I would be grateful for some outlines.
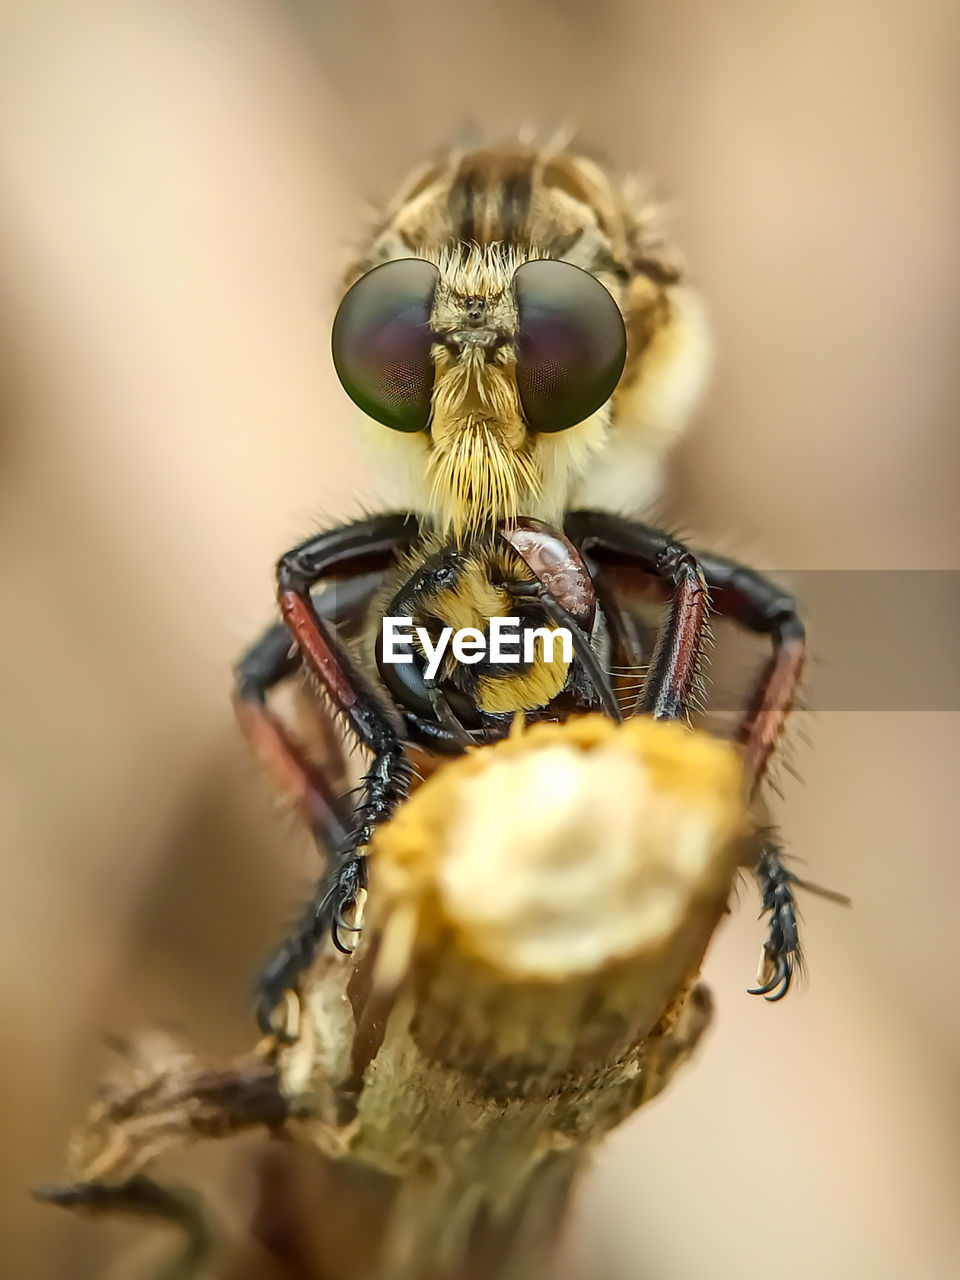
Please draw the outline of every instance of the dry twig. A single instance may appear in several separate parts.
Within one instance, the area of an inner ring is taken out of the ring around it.
[[[316,1213],[332,1226],[333,1251],[291,1275],[389,1280],[527,1280],[545,1272],[573,1180],[590,1146],[665,1086],[696,1044],[711,1016],[710,994],[695,981],[706,946],[723,911],[750,830],[742,802],[740,765],[733,747],[681,727],[639,718],[620,726],[593,715],[558,725],[540,725],[444,766],[414,794],[377,838],[362,940],[352,961],[325,951],[289,1012],[291,1043],[260,1045],[259,1055],[216,1072],[168,1049],[95,1105],[73,1148],[72,1172],[83,1188],[127,1187],[166,1145],[263,1123],[320,1153],[332,1174]],[[263,1206],[255,1230],[276,1244],[279,1229]]]

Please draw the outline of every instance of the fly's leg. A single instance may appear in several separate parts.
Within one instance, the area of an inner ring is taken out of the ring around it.
[[[585,511],[572,513],[565,524],[569,535],[587,553],[614,564],[631,565],[662,580],[686,562],[688,575],[696,570],[709,590],[711,607],[720,616],[731,618],[753,632],[771,637],[773,653],[759,680],[738,734],[743,751],[750,794],[756,791],[779,740],[799,687],[805,656],[805,632],[794,597],[756,572],[725,558],[699,553],[695,556],[668,535],[639,522],[601,512]],[[677,616],[672,640],[661,631],[662,666],[655,658],[638,710],[654,713],[656,707],[674,705],[683,690],[670,688],[675,669],[689,675],[697,657],[689,652],[703,635],[683,619],[675,598],[673,611]],[[691,583],[686,609],[690,608],[694,594]],[[685,661],[675,650],[686,646]]]
[[[759,678],[738,732],[751,789],[755,795],[778,744],[799,688],[806,656],[805,631],[794,597],[759,573],[724,557],[702,556],[701,561],[719,611],[757,633],[771,636],[772,653]],[[795,889],[804,888],[848,906],[848,898],[799,879],[785,865],[782,845],[768,832],[764,832],[754,872],[762,903],[762,915],[768,916],[768,936],[761,953],[757,986],[750,991],[776,1002],[788,994],[794,975],[802,970]]]
[[[340,935],[359,931],[349,918],[367,884],[366,854],[376,826],[387,820],[408,792],[411,773],[401,740],[390,727],[375,746],[368,739],[363,742],[374,751],[374,760],[362,783],[364,798],[354,814],[352,827],[334,853],[330,869],[321,880],[307,909],[288,936],[270,957],[258,980],[257,1021],[265,1034],[277,1034],[273,1013],[289,990],[296,989],[301,975],[312,965],[319,944],[328,933],[339,952],[348,953],[350,949]]]
[[[646,713],[657,719],[685,719],[698,682],[703,639],[709,610],[709,598],[702,574],[695,557],[679,544],[666,546],[658,559],[658,567],[672,587],[672,597],[668,616],[659,630],[648,672],[635,709],[636,713]]]
[[[273,624],[243,656],[235,669],[234,710],[241,730],[280,792],[292,801],[311,830],[325,858],[344,842],[350,825],[349,808],[341,798],[346,785],[347,772],[339,733],[325,707],[321,707],[325,765],[322,769],[309,758],[302,745],[268,706],[268,696],[278,685],[303,671],[301,658],[285,623]],[[312,595],[313,604],[318,615],[334,625],[358,621],[382,583],[382,573],[371,573],[330,585]]]
[[[661,719],[685,719],[696,688],[710,601],[699,559],[684,545],[666,533],[635,521],[598,512],[575,512],[567,519],[566,530],[574,542],[588,555],[634,566],[664,584],[671,592],[670,610],[658,633],[654,651],[641,692],[633,711]]]
[[[787,994],[794,976],[803,971],[803,955],[800,944],[798,923],[799,913],[795,890],[802,889],[843,906],[851,906],[851,900],[845,895],[800,878],[786,866],[782,845],[774,831],[767,829],[760,832],[759,852],[753,870],[760,892],[762,905],[761,916],[769,916],[768,938],[761,953],[757,987],[750,989],[750,994],[764,995],[769,1002],[779,1001]]]
[[[755,795],[765,774],[795,700],[805,661],[805,631],[794,597],[761,574],[726,558],[700,553],[695,557],[716,614],[735,620],[750,631],[771,637],[772,653],[761,674],[736,736],[742,748],[749,795]],[[781,847],[770,835],[764,835],[754,870],[763,903],[763,914],[769,915],[769,933],[761,956],[760,981],[753,992],[778,1001],[786,994],[801,963],[794,887],[809,888],[843,903],[845,898],[800,881],[785,867]],[[596,512],[576,512],[567,519],[567,532],[582,549],[616,564],[631,564],[650,574],[650,551],[669,537],[635,521]],[[670,686],[677,663],[669,658],[692,632],[683,626],[676,593],[673,608],[678,623],[672,643],[664,642],[671,623],[662,629],[658,647],[667,663],[658,669],[657,654],[637,709],[645,712],[676,700]],[[689,669],[689,663],[679,663],[680,669]]]
[[[268,692],[300,669],[300,659],[285,625],[278,624],[268,630],[242,658],[237,666],[234,699],[235,714],[245,736],[281,793],[290,798],[311,830],[319,846],[327,855],[344,844],[349,828],[349,816],[336,787],[329,780],[326,772],[309,759],[303,748],[267,704]],[[338,750],[336,757],[330,761],[340,782],[344,773],[342,752]],[[340,746],[328,740],[328,749]]]
[[[761,898],[761,916],[768,916],[768,936],[762,951],[758,973],[758,985],[750,990],[750,994],[762,995],[770,1002],[778,1002],[788,993],[795,973],[802,971],[803,960],[798,931],[798,912],[794,889],[796,878],[785,866],[782,849],[777,839],[768,832],[763,833],[754,872]]]
[[[284,623],[297,648],[300,660],[344,719],[355,737],[374,757],[363,780],[360,804],[346,822],[329,804],[329,794],[322,796],[323,806],[333,812],[335,821],[326,823],[330,834],[339,826],[330,868],[321,882],[308,909],[291,934],[271,957],[260,979],[257,1020],[266,1033],[275,1033],[272,1014],[288,990],[296,988],[302,973],[311,964],[320,940],[329,933],[339,950],[346,950],[340,933],[355,930],[348,918],[366,884],[365,854],[376,826],[388,818],[409,790],[410,770],[404,752],[402,730],[395,726],[352,661],[337,634],[335,623],[320,614],[310,592],[322,578],[334,575],[355,576],[382,567],[415,541],[420,531],[404,514],[374,518],[320,534],[282,556],[277,567],[278,596]],[[292,758],[288,743],[280,741],[262,714],[254,713],[256,731],[264,734],[270,750],[276,749],[285,763]],[[321,791],[314,787],[310,792],[312,804]],[[249,707],[250,696],[240,701]]]
[[[702,554],[699,559],[718,614],[733,619],[754,633],[769,636],[772,644],[771,656],[760,675],[753,695],[738,732],[738,739],[743,749],[748,781],[752,793],[756,792],[779,742],[799,688],[806,657],[805,629],[794,597],[758,572],[725,558]]]

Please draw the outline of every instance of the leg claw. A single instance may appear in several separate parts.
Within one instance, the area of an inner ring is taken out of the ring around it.
[[[348,923],[345,913],[356,907],[365,888],[364,854],[355,853],[346,857],[321,886],[321,891],[301,920],[292,937],[279,948],[259,979],[259,992],[256,1008],[256,1019],[262,1033],[284,1044],[297,1039],[299,1019],[298,983],[301,976],[312,964],[319,943],[328,933],[336,949],[346,955],[353,951],[341,941],[340,932],[360,933],[360,926]],[[286,1015],[277,1016],[285,1004]]]
[[[780,954],[776,956],[765,947],[762,953],[758,976],[759,985],[748,990],[748,994],[763,995],[768,1002],[777,1002],[785,997],[791,987],[795,966],[794,953]]]
[[[782,1000],[790,989],[795,973],[802,967],[797,908],[794,892],[795,878],[784,864],[782,851],[773,837],[769,835],[763,845],[755,870],[762,901],[761,915],[768,917],[768,938],[761,953],[756,987],[749,989],[749,994],[762,995],[770,1004]]]

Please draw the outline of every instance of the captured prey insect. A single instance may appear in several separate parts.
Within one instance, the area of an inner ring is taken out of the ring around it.
[[[679,541],[625,513],[643,509],[656,494],[664,456],[699,398],[710,355],[701,304],[642,189],[578,151],[513,143],[445,154],[411,175],[373,230],[366,250],[350,269],[332,333],[335,369],[389,470],[404,488],[402,510],[326,531],[281,557],[276,571],[282,621],[239,664],[236,701],[243,729],[300,804],[331,864],[310,909],[263,974],[260,1020],[265,1025],[328,931],[339,948],[366,875],[364,856],[376,825],[389,818],[412,785],[412,750],[440,756],[504,735],[515,712],[556,719],[591,707],[622,714],[608,670],[645,663],[647,671],[630,713],[685,719],[695,690],[709,608],[772,640],[772,653],[738,729],[751,794],[756,795],[793,703],[804,663],[804,629],[793,598],[757,573],[719,556],[696,555]],[[556,667],[542,659],[507,670],[483,663],[427,679],[421,655],[389,670],[377,645],[387,615],[489,631],[491,618],[520,613],[525,627],[566,627],[577,642],[573,661]],[[268,690],[303,667],[372,758],[355,807],[344,805],[336,773],[318,769],[267,706]],[[786,993],[800,958],[792,877],[772,836],[761,840],[754,868],[770,923],[757,992],[776,1000]],[[624,575],[656,584],[669,604],[652,647],[645,643],[618,586]]]
[[[337,948],[346,951],[341,934],[354,928],[344,917],[366,882],[364,853],[377,823],[387,819],[407,793],[416,764],[506,736],[518,711],[530,719],[563,719],[574,711],[600,710],[619,721],[621,709],[606,670],[612,652],[604,618],[585,562],[564,534],[527,518],[459,543],[442,541],[407,513],[375,517],[319,536],[281,560],[281,601],[286,621],[270,629],[239,663],[235,702],[242,728],[282,788],[296,799],[320,846],[334,857],[333,869],[297,930],[277,953],[263,977],[262,1024],[269,1026],[270,1012],[312,957],[317,941],[329,931]],[[302,666],[312,674],[374,760],[363,781],[361,803],[352,811],[344,796],[346,767],[338,741],[326,736],[327,769],[319,769],[267,704],[268,691]],[[482,634],[495,618],[515,617],[522,636],[534,639],[527,656],[505,664],[486,657],[471,665],[447,660],[432,680],[420,645],[408,643],[401,662],[386,661],[382,618],[406,618],[436,636],[443,628],[473,626]],[[554,652],[548,633],[562,628],[572,637],[571,653]],[[317,566],[333,580],[321,591],[312,593]]]

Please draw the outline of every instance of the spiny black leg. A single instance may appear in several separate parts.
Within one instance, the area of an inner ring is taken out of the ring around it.
[[[332,938],[340,950],[345,950],[338,939],[338,929],[351,927],[343,922],[343,913],[355,903],[359,890],[366,887],[366,873],[363,853],[369,845],[378,826],[387,821],[409,792],[412,770],[401,746],[388,743],[379,749],[370,768],[364,776],[364,798],[355,815],[356,826],[331,873],[329,886],[333,891],[333,914],[331,925]]]
[[[757,572],[726,558],[698,553],[696,560],[716,612],[771,638],[773,651],[739,729],[749,792],[755,794],[779,740],[794,700],[805,660],[805,632],[794,597]],[[769,933],[762,957],[760,983],[752,990],[772,1001],[784,998],[802,964],[794,887],[809,888],[841,902],[846,899],[807,884],[785,868],[779,843],[766,833],[755,869],[765,913],[769,915]],[[571,538],[586,552],[596,551],[605,563],[633,566],[663,579],[663,560],[670,537],[635,521],[597,512],[577,512],[568,517],[566,527]],[[657,674],[656,655],[638,710],[651,710],[651,699],[661,701],[665,692],[664,672]],[[664,630],[657,648],[664,650]]]
[[[351,950],[341,939],[341,933],[359,931],[347,918],[367,884],[366,851],[377,825],[389,817],[408,792],[411,770],[403,753],[391,751],[379,754],[364,779],[366,796],[355,816],[357,825],[338,852],[335,864],[320,882],[308,907],[289,935],[271,957],[258,978],[257,1021],[264,1034],[283,1034],[274,1022],[273,1014],[286,992],[296,987],[300,977],[312,964],[319,945],[328,934],[338,950],[346,954]]]
[[[347,917],[367,883],[366,851],[377,825],[387,819],[408,792],[411,772],[400,742],[378,753],[363,781],[364,798],[355,815],[353,829],[336,852],[333,866],[320,882],[310,905],[289,936],[270,958],[258,980],[257,1021],[266,1034],[277,1034],[272,1015],[287,990],[296,988],[299,978],[312,964],[319,944],[328,934],[340,952],[350,951],[341,941],[340,932],[354,930]]]
[[[695,558],[678,546],[663,555],[661,568],[674,590],[669,611],[659,630],[647,675],[635,708],[638,714],[649,714],[655,719],[684,719],[688,716],[691,700],[698,686],[703,637],[709,610],[709,598],[702,574]]]
[[[754,632],[770,636],[774,652],[761,677],[738,735],[742,745],[748,784],[755,791],[776,748],[797,691],[805,660],[805,633],[795,600],[785,591],[755,571],[723,557],[698,553],[696,560],[710,593],[712,606],[718,615],[731,618]],[[594,511],[577,511],[567,517],[565,527],[572,540],[586,553],[599,552],[597,558],[613,564],[632,565],[655,577],[663,578],[665,558],[678,556],[670,547],[686,550],[663,533],[632,519]],[[652,692],[666,688],[651,670],[647,683]]]
[[[699,558],[717,613],[735,620],[755,633],[770,636],[773,652],[757,682],[755,690],[738,732],[738,739],[743,749],[746,773],[752,791],[756,791],[778,746],[798,691],[806,659],[805,629],[794,597],[758,572],[723,557],[701,554]]]
[[[301,745],[267,705],[267,691],[300,668],[300,659],[285,625],[281,623],[269,629],[243,657],[237,667],[234,694],[234,708],[238,723],[248,741],[280,791],[296,804],[325,856],[343,844],[349,829],[349,813],[338,792],[344,773],[343,752],[331,734],[327,747],[334,754],[326,768],[333,768],[335,781],[331,782],[327,770],[319,767],[309,758]]]
[[[803,960],[798,931],[798,912],[794,891],[798,879],[784,865],[782,848],[772,834],[765,832],[754,871],[762,901],[761,916],[768,916],[768,935],[761,957],[758,986],[749,990],[750,994],[762,995],[770,1002],[777,1002],[788,993],[795,973],[802,970]]]
[[[333,573],[354,574],[381,568],[420,536],[416,522],[403,514],[379,517],[323,533],[285,554],[277,565],[278,596],[284,621],[304,663],[323,688],[360,743],[374,755],[373,764],[363,780],[361,802],[337,846],[334,865],[290,939],[282,945],[268,963],[259,986],[258,1020],[265,1030],[273,1030],[270,1015],[286,989],[293,987],[312,960],[318,943],[329,929],[340,948],[339,929],[351,927],[344,920],[364,881],[362,861],[376,825],[386,819],[408,791],[410,774],[403,749],[402,728],[394,724],[352,661],[329,618],[322,617],[310,592],[320,579]]]
[[[321,880],[307,909],[288,936],[273,954],[259,975],[256,1014],[259,1027],[266,1035],[283,1035],[284,1031],[275,1024],[274,1013],[287,991],[296,988],[300,976],[312,965],[319,943],[330,933],[338,950],[348,951],[339,940],[339,930],[353,928],[345,921],[345,913],[355,905],[360,889],[366,887],[366,863],[364,857],[353,854],[347,856]]]
[[[288,796],[297,806],[325,856],[342,846],[350,827],[349,807],[340,796],[346,785],[346,770],[341,741],[332,721],[325,727],[325,767],[316,766],[292,733],[269,708],[268,695],[278,685],[302,670],[301,657],[284,622],[268,628],[243,655],[235,668],[234,707],[241,730],[282,794]],[[382,583],[383,572],[376,572],[328,585],[314,593],[311,600],[318,616],[334,624],[358,621]]]
[[[328,934],[341,953],[351,950],[341,940],[341,932],[356,931],[347,918],[367,884],[366,851],[376,826],[389,817],[409,790],[410,769],[401,751],[378,756],[364,780],[365,798],[356,815],[357,825],[336,853],[334,865],[322,879],[305,913],[267,962],[258,979],[256,1012],[258,1024],[266,1034],[278,1034],[272,1016],[287,990],[296,989],[299,978],[312,964],[319,945]]]
[[[671,588],[672,598],[669,614],[661,627],[641,694],[634,710],[659,719],[684,719],[696,686],[704,632],[710,603],[703,575],[697,558],[688,548],[668,534],[634,520],[593,511],[582,511],[569,514],[565,526],[567,533],[589,560],[596,551],[605,562],[632,565]]]

